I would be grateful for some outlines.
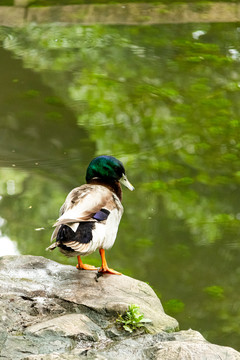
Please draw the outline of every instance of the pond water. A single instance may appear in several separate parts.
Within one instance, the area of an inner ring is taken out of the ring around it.
[[[48,24],[44,26],[29,25],[23,28],[1,28],[0,66],[1,70],[0,95],[0,124],[1,128],[0,157],[1,255],[17,253],[44,256],[63,263],[76,265],[76,259],[67,259],[57,251],[45,252],[58,211],[70,189],[84,182],[86,167],[92,158],[101,154],[111,154],[123,161],[129,179],[137,189],[133,192],[124,189],[123,203],[125,210],[114,247],[107,254],[108,264],[123,273],[148,282],[159,296],[167,313],[178,319],[181,329],[193,328],[200,331],[209,341],[239,349],[240,321],[239,284],[240,274],[240,108],[239,104],[240,86],[239,63],[240,59],[239,24],[211,24],[162,25],[156,26],[89,26]],[[94,254],[87,259],[88,263],[100,266],[99,254]]]

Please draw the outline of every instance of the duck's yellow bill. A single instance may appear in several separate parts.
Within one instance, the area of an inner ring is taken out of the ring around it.
[[[125,174],[123,174],[119,181],[130,190],[133,191],[135,188],[133,186],[128,180]]]

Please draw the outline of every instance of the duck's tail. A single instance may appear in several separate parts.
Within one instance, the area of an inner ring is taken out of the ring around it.
[[[48,251],[53,251],[57,246],[58,248],[59,242],[56,242],[52,244],[44,250]]]

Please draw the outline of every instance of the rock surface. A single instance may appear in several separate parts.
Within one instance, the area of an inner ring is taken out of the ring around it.
[[[175,332],[178,326],[177,321],[164,313],[161,303],[151,288],[146,284],[126,276],[105,275],[100,277],[93,271],[79,271],[74,267],[59,264],[42,257],[26,256],[7,256],[0,259],[0,359],[40,359],[44,360],[67,359],[87,359],[124,360],[159,359],[163,360],[188,359],[198,360],[205,359],[240,359],[240,354],[231,348],[214,345],[209,343],[197,332],[192,330]],[[146,317],[152,320],[148,334],[140,333],[136,335],[129,334],[116,326],[116,319],[119,313],[124,313],[130,304],[137,304]]]

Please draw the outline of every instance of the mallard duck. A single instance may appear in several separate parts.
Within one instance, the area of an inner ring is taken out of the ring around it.
[[[60,210],[60,216],[54,225],[55,228],[50,241],[57,240],[46,250],[54,250],[57,246],[61,252],[69,257],[76,256],[78,260],[77,269],[90,270],[97,270],[93,265],[83,264],[81,257],[92,253],[98,249],[100,253],[102,264],[99,270],[100,273],[120,274],[120,273],[108,267],[105,255],[105,250],[110,249],[113,245],[115,241],[121,217],[123,212],[121,183],[132,191],[134,188],[127,179],[124,167],[121,161],[111,156],[104,155],[95,158],[91,161],[87,169],[86,176],[86,184],[75,188],[68,194],[65,201]]]

